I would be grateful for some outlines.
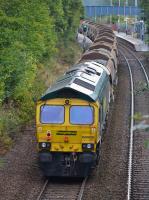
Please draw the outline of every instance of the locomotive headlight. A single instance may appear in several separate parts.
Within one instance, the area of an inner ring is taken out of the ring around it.
[[[39,145],[39,149],[49,149],[51,146],[52,145],[48,142],[40,142]]]
[[[44,143],[41,143],[41,147],[44,148],[46,147],[46,143],[42,142]]]
[[[92,148],[92,144],[87,144],[87,149],[91,149]]]
[[[94,148],[94,144],[90,143],[84,143],[86,144],[82,144],[82,149],[86,151],[91,150],[95,149]]]

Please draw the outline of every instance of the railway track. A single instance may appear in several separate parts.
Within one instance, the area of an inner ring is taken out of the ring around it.
[[[148,157],[149,152],[148,145],[144,145],[149,142],[149,132],[143,129],[135,129],[133,128],[138,126],[140,122],[136,120],[135,121],[134,115],[147,116],[149,113],[149,89],[148,91],[149,85],[149,78],[141,62],[131,50],[130,50],[122,44],[120,43],[119,48],[120,46],[120,53],[123,57],[129,69],[131,84],[131,111],[130,134],[129,152],[128,171],[128,181],[127,200],[148,200],[149,198],[149,155]],[[142,84],[143,88],[139,88],[139,84]]]
[[[69,180],[61,182],[51,182],[51,181],[47,179],[44,183],[39,194],[39,195],[36,200],[80,200],[82,199],[85,186],[87,179],[86,177],[83,181],[77,181],[70,182]]]

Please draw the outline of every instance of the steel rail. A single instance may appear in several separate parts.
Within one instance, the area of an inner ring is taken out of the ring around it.
[[[127,200],[130,200],[131,196],[131,188],[132,172],[132,163],[133,147],[133,138],[134,134],[133,136],[134,119],[133,120],[134,112],[134,87],[133,80],[132,71],[129,63],[126,57],[122,52],[123,51],[119,50],[121,55],[123,56],[127,64],[129,71],[130,80],[131,88],[131,115],[130,130],[130,134],[129,149],[129,155],[128,170],[128,180],[127,185],[128,183],[127,192]]]
[[[42,196],[42,195],[44,192],[48,184],[49,180],[47,178],[46,181],[45,181],[43,186],[36,200],[40,200]]]
[[[138,57],[128,48],[121,43],[120,46],[121,46],[129,51],[135,58],[139,63],[143,71],[144,75],[145,76],[148,87],[149,87],[149,78],[144,67],[142,63],[139,59],[140,58],[136,58]],[[128,60],[129,60],[129,59],[128,58]]]
[[[86,182],[88,177],[86,177],[82,182],[80,190],[77,196],[77,193],[76,195],[76,199],[78,200],[82,200],[85,187]],[[41,200],[42,199],[42,195],[43,195],[49,182],[48,178],[44,183],[42,188],[36,200]]]
[[[88,178],[87,176],[83,181],[81,187],[79,194],[77,198],[77,200],[82,200],[83,195],[86,183],[86,182]]]

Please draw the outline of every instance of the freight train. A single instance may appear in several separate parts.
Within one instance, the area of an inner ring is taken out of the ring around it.
[[[79,62],[74,65],[49,88],[37,103],[36,112],[36,118],[37,138],[38,146],[39,164],[43,172],[46,176],[73,177],[84,177],[88,176],[93,168],[95,168],[99,161],[101,145],[103,133],[106,123],[107,116],[111,99],[114,100],[114,87],[117,83],[117,44],[115,36],[110,28],[87,21],[84,21],[82,25],[87,27],[86,34],[93,42],[92,46],[83,54]]]

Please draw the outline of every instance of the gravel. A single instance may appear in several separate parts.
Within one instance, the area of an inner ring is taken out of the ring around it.
[[[0,199],[3,200],[26,200],[35,199],[37,196],[41,186],[43,184],[44,178],[38,167],[37,160],[35,133],[35,131],[33,130],[27,130],[23,132],[23,135],[19,137],[13,149],[3,157],[1,157],[0,174]]]

